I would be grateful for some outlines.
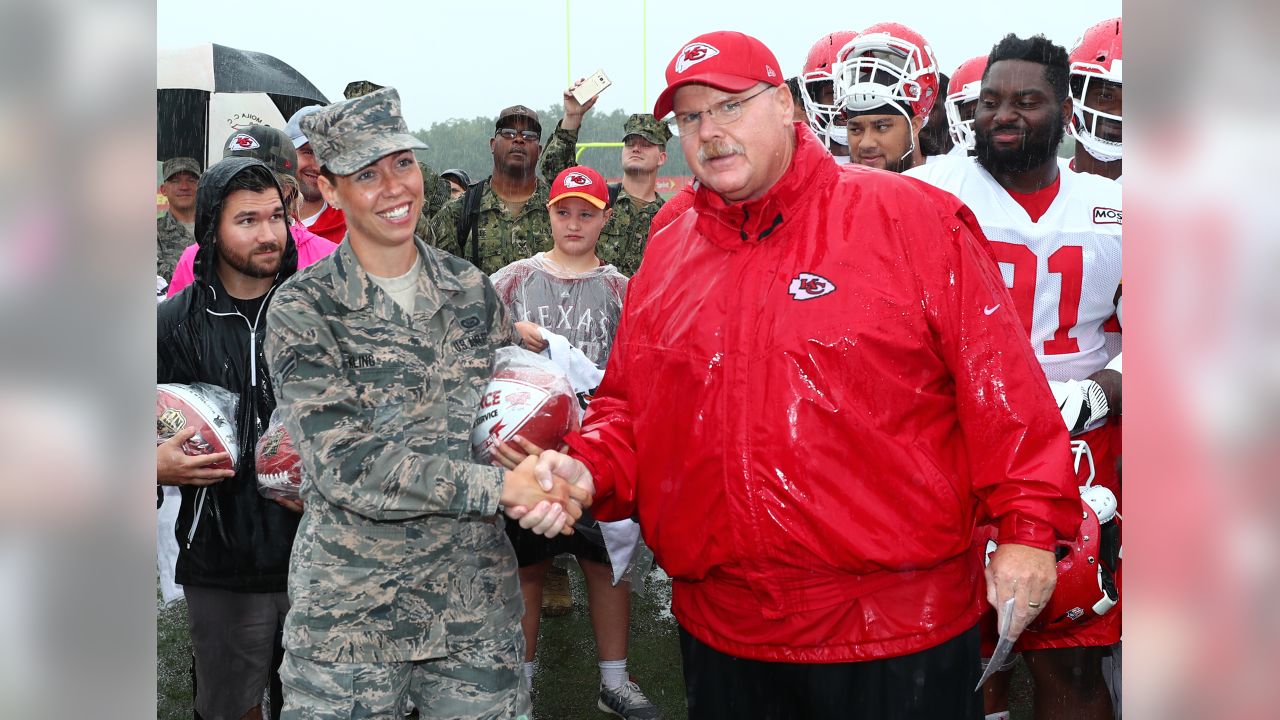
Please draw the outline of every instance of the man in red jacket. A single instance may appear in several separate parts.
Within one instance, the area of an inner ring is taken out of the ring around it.
[[[1015,599],[1014,631],[1019,633],[1048,599],[1055,583],[1054,548],[1076,534],[1080,506],[1061,418],[975,218],[955,197],[912,179],[863,167],[839,167],[807,128],[792,122],[793,104],[773,54],[756,39],[731,31],[695,37],[672,60],[653,114],[672,118],[689,165],[700,180],[692,209],[655,234],[629,293],[604,380],[567,455],[543,452],[538,468],[593,487],[601,519],[637,516],[658,562],[673,579],[673,612],[679,622],[690,718],[981,718],[977,624],[985,594],[982,557],[971,549],[976,518],[997,524],[1000,544],[985,572],[987,602]]]

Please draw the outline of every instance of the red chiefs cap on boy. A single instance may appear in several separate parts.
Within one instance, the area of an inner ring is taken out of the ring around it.
[[[763,82],[776,86],[784,83],[776,57],[764,44],[755,38],[736,31],[715,31],[698,36],[685,45],[672,59],[666,70],[667,87],[656,100],[653,113],[656,118],[663,118],[672,111],[675,91],[681,86],[692,83],[706,84],[729,92],[740,92]]]
[[[548,207],[565,198],[578,197],[586,200],[597,208],[604,209],[609,203],[609,192],[604,178],[595,170],[586,166],[577,165],[568,168],[560,172],[551,184]]]

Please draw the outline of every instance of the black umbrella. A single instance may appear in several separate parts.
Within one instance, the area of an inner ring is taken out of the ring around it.
[[[241,50],[207,42],[195,47],[161,51],[158,56],[157,125],[157,158],[161,160],[178,156],[193,156],[205,166],[220,159],[222,154],[213,155],[209,149],[211,143],[220,143],[230,130],[226,123],[245,125],[259,122],[283,128],[285,120],[303,106],[329,103],[324,95],[304,76],[285,62],[265,53]],[[243,103],[246,108],[244,123],[235,118],[219,118],[210,126],[210,107],[213,96],[223,96],[214,103],[224,110],[229,104]]]

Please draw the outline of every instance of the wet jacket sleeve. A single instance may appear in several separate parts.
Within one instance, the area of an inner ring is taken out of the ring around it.
[[[629,393],[627,365],[628,347],[626,341],[628,324],[624,305],[624,314],[616,335],[603,380],[586,411],[581,432],[569,435],[566,439],[571,455],[582,461],[592,473],[595,489],[592,511],[598,520],[609,521],[631,518],[636,511],[637,459]]]
[[[157,384],[182,381],[177,378],[175,358],[172,346],[173,327],[174,323],[172,319],[166,316],[162,309],[158,315],[157,336],[157,346],[156,379]]]
[[[556,127],[541,154],[542,170],[543,177],[549,182],[554,181],[558,174],[567,168],[577,164],[575,159],[578,130],[572,130],[561,128],[562,122],[558,122]]]
[[[945,237],[933,247],[947,251],[918,253],[916,260],[928,269],[920,275],[925,309],[944,360],[955,380],[957,411],[971,466],[974,492],[998,527],[998,543],[1015,543],[1051,550],[1060,541],[1074,537],[1080,521],[1080,500],[1071,463],[1068,438],[1044,376],[976,219],[967,207],[959,206],[953,215],[943,215]]]
[[[266,351],[284,423],[313,479],[314,487],[330,504],[378,521],[402,520],[429,514],[497,513],[504,470],[440,455],[427,455],[410,450],[400,433],[375,432],[358,399],[355,386],[343,370],[339,348],[327,321],[311,302],[298,294],[280,293],[269,309]],[[500,303],[493,302],[489,321],[507,325]],[[503,337],[504,330],[494,328],[494,338]]]

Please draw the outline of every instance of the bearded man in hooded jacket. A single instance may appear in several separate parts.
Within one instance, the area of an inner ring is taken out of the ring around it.
[[[234,471],[211,468],[226,454],[192,457],[182,454],[180,446],[192,433],[189,428],[157,448],[157,484],[180,486],[182,499],[176,529],[179,548],[175,577],[187,596],[196,678],[196,711],[203,720],[260,718],[263,693],[272,664],[277,634],[288,608],[285,580],[301,508],[267,500],[257,493],[254,450],[276,404],[263,350],[267,306],[278,287],[297,270],[297,251],[289,231],[282,190],[269,168],[259,160],[236,156],[216,163],[202,176],[197,192],[195,229],[198,248],[194,266],[195,283],[158,306],[157,383],[208,383],[225,388],[239,397],[235,417],[238,451]]]

